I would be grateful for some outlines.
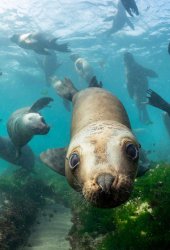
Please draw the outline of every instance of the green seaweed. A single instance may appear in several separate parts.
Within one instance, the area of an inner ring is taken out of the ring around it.
[[[170,212],[170,166],[162,163],[162,164],[156,166],[150,170],[147,175],[141,178],[136,181],[134,191],[131,199],[124,205],[118,208],[113,211],[114,215],[115,231],[108,233],[103,241],[97,249],[100,250],[110,250],[114,248],[119,250],[124,249],[170,249]]]
[[[18,247],[24,244],[30,232],[29,230],[31,225],[34,223],[37,214],[39,210],[45,205],[46,199],[52,197],[54,193],[50,186],[46,184],[43,180],[39,179],[36,175],[28,172],[23,169],[18,169],[14,173],[5,175],[0,178],[0,198],[1,202],[0,213],[0,249],[7,250],[13,250],[18,249]]]
[[[170,201],[170,165],[163,163],[153,165],[151,170],[144,176],[136,180],[131,198],[127,203],[116,208],[112,209],[98,209],[77,200],[73,207],[73,219],[74,225],[70,231],[71,241],[73,249],[92,250],[113,250],[158,249],[170,249]]]
[[[41,164],[37,165],[34,173],[30,173],[22,169],[17,170],[0,178],[0,198],[2,202],[0,209],[0,249],[7,250],[14,250],[25,243],[30,233],[30,227],[35,222],[38,211],[43,208],[47,200],[52,199],[57,203],[61,203],[71,208],[73,217],[73,225],[68,236],[73,250],[109,250],[162,249],[170,249],[170,178],[170,165],[163,163],[153,165],[151,170],[143,177],[136,180],[131,198],[127,203],[119,207],[112,209],[101,209],[93,207],[88,203],[84,199],[81,195],[71,189],[64,178],[47,169]]]

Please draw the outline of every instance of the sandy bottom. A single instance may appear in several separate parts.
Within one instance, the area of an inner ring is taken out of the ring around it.
[[[27,246],[22,247],[21,250],[68,250],[71,248],[68,240],[67,239],[68,234],[70,229],[72,225],[71,218],[71,213],[70,209],[63,207],[65,206],[59,205],[49,205],[43,209],[38,216],[34,226],[31,229],[31,234],[26,245]]]

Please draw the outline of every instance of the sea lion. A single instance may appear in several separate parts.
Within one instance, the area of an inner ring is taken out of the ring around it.
[[[122,29],[125,25],[127,25],[133,30],[135,29],[133,24],[129,19],[126,14],[126,12],[121,2],[122,1],[119,1],[117,7],[117,13],[113,16],[107,18],[103,21],[112,21],[113,23],[112,22],[112,27],[108,30],[106,32],[107,35],[109,35],[113,33],[115,33]]]
[[[9,119],[7,123],[7,127],[8,133],[12,141],[16,148],[16,154],[18,157],[21,153],[21,148],[25,145],[31,140],[34,135],[43,135],[48,133],[50,129],[50,128],[46,123],[43,117],[37,112],[49,104],[49,102],[53,101],[53,99],[48,97],[43,97],[38,100],[30,107],[21,108],[13,113],[12,114]]]
[[[147,77],[155,78],[158,77],[157,73],[154,71],[150,69],[144,67],[135,61],[134,57],[133,56],[130,52],[125,52],[124,55],[124,63],[125,67],[126,79],[127,89],[130,97],[134,100],[139,113],[139,117],[140,121],[146,124],[150,124],[151,122],[149,115],[146,108],[146,92],[148,88],[148,81]]]
[[[170,43],[169,41],[168,48],[168,52],[170,55]]]
[[[70,56],[74,63],[75,69],[78,74],[79,74],[81,78],[85,80],[88,85],[88,87],[102,87],[103,85],[101,81],[99,82],[98,82],[93,70],[93,69],[89,62],[84,58],[79,57],[77,54],[73,54]]]
[[[49,55],[51,54],[49,50],[53,50],[61,52],[70,52],[69,48],[68,50],[68,45],[67,43],[59,44],[55,42],[59,39],[57,38],[50,39],[43,33],[27,33],[25,34],[15,34],[9,39],[13,42],[16,43],[19,47],[30,50],[34,50],[36,53],[44,55]]]
[[[15,165],[20,166],[28,170],[32,170],[34,167],[35,159],[34,154],[30,147],[26,145],[22,149],[21,156],[20,154],[19,158],[16,158],[16,151],[15,147],[10,138],[6,137],[0,137],[0,158],[1,158]]]
[[[95,206],[103,208],[113,208],[127,201],[130,196],[132,189],[134,180],[136,176],[138,166],[139,150],[139,145],[135,137],[132,133],[128,116],[121,102],[109,92],[100,88],[93,87],[77,92],[73,97],[73,108],[71,134],[71,140],[68,149],[64,148],[56,149],[49,149],[45,152],[41,153],[40,157],[42,161],[55,171],[65,176],[72,187],[83,194],[84,198]]]
[[[51,82],[51,77],[53,77],[58,68],[61,66],[61,63],[58,61],[56,53],[53,50],[50,55],[46,55],[42,57],[44,58],[37,58],[37,61],[39,65],[43,71],[45,75],[45,78],[47,86],[50,86]]]
[[[135,0],[121,0],[122,3],[124,7],[131,17],[132,15],[133,17],[133,13],[137,15],[139,15],[139,11],[137,6]]]
[[[147,91],[148,104],[149,104],[164,111],[165,111],[162,115],[163,121],[167,131],[170,136],[170,103],[169,103],[166,101],[159,95],[154,91],[150,89],[148,90]]]
[[[89,83],[94,75],[93,69],[91,65],[89,63],[85,58],[81,58],[81,57],[77,59],[74,64],[76,71],[87,83]]]

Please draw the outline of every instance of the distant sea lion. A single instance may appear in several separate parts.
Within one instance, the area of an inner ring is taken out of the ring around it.
[[[15,165],[20,166],[28,170],[32,170],[34,166],[35,161],[34,154],[30,147],[28,146],[24,146],[22,149],[21,156],[20,154],[19,158],[16,158],[16,151],[15,147],[10,138],[6,137],[0,137],[0,158],[1,158]]]
[[[77,54],[73,54],[70,56],[73,61],[74,61],[74,65],[77,73],[81,76],[81,78],[85,80],[88,85],[88,87],[102,87],[103,85],[101,81],[99,82],[98,82],[93,70],[93,69],[89,62],[84,58],[79,57]]]
[[[16,43],[16,44],[22,48],[30,50],[34,50],[36,53],[44,55],[49,55],[51,54],[49,50],[53,50],[63,52],[70,52],[69,48],[68,50],[68,45],[67,43],[59,44],[55,42],[59,39],[58,38],[54,38],[50,40],[44,33],[27,33],[25,34],[20,34],[22,35],[16,34],[15,34],[10,38],[12,42]]]
[[[7,127],[8,133],[10,137],[16,148],[16,154],[19,156],[21,152],[21,147],[22,147],[28,143],[32,138],[35,135],[41,134],[42,135],[46,134],[49,132],[50,128],[46,123],[44,119],[38,112],[40,110],[49,104],[49,102],[53,101],[53,99],[48,97],[43,97],[38,100],[30,107],[26,107],[18,110],[13,113],[12,114],[9,119],[7,123]]]
[[[170,103],[169,103],[166,101],[158,94],[154,91],[150,89],[147,91],[148,97],[147,95],[148,100],[148,104],[149,104],[164,111],[165,111],[162,115],[163,121],[169,135],[170,135]]]
[[[147,124],[151,123],[146,107],[146,92],[148,88],[148,81],[147,77],[155,78],[158,77],[157,73],[154,71],[150,69],[144,67],[135,61],[134,57],[133,56],[130,52],[125,52],[124,55],[124,62],[126,74],[126,79],[127,89],[130,97],[134,100],[139,113],[139,117],[141,122]]]
[[[76,72],[88,83],[89,83],[94,75],[94,73],[92,67],[89,63],[85,58],[81,58],[81,57],[77,59],[74,64],[75,66]]]
[[[42,61],[41,58],[37,58],[38,63],[41,68],[43,71],[45,75],[46,84],[49,86],[50,86],[51,82],[50,78],[53,77],[58,68],[61,66],[61,63],[58,62],[57,56],[55,52],[53,50],[50,55],[47,55],[42,58]]]
[[[123,5],[122,5],[121,1],[119,1],[117,7],[117,13],[115,15],[105,19],[105,21],[113,21],[112,26],[109,30],[106,31],[106,32],[108,35],[114,33],[118,32],[120,30],[126,25],[127,25],[133,30],[135,29],[133,24],[129,19],[126,14],[126,12]]]
[[[55,171],[63,175],[65,175],[70,185],[76,190],[82,193],[86,200],[98,207],[105,208],[110,208],[115,207],[127,201],[131,193],[138,166],[139,150],[139,145],[135,137],[132,133],[128,116],[121,102],[115,96],[101,88],[94,88],[92,87],[76,93],[73,97],[73,109],[71,135],[71,140],[67,150],[65,148],[55,149],[49,149],[45,152],[41,153],[40,157],[42,161]]]

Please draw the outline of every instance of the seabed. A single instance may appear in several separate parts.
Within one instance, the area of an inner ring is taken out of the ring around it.
[[[162,162],[160,163],[153,163],[149,172],[143,177],[136,180],[134,190],[130,200],[125,204],[117,208],[111,209],[101,209],[95,208],[86,203],[80,195],[70,188],[64,178],[45,168],[42,164],[38,163],[33,173],[28,172],[23,169],[17,169],[13,171],[6,171],[0,178],[0,249],[5,250],[55,250],[59,249],[64,250],[124,250],[156,249],[165,250],[170,248],[170,165]]]

